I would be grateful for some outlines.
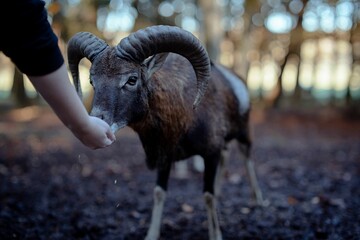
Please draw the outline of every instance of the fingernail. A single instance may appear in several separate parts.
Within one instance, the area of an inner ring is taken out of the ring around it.
[[[112,141],[111,140],[107,138],[105,142],[106,146],[110,145],[114,142]]]

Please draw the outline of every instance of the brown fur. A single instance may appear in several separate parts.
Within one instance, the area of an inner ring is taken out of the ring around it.
[[[237,100],[228,83],[222,80],[224,78],[214,65],[208,87],[208,90],[197,109],[192,109],[192,102],[196,94],[196,82],[194,73],[191,66],[188,61],[177,55],[170,55],[167,61],[164,65],[153,77],[148,83],[149,93],[149,112],[142,122],[130,125],[139,135],[144,147],[147,157],[148,166],[151,168],[161,167],[174,161],[188,157],[195,154],[211,154],[211,152],[220,150],[225,147],[226,142],[237,136],[239,131],[246,127],[247,119],[243,118],[239,113]],[[175,76],[168,74],[174,72],[182,72]]]

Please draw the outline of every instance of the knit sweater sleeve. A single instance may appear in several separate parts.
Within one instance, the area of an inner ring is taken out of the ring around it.
[[[30,76],[43,76],[56,70],[64,63],[64,59],[58,45],[58,38],[54,33],[47,18],[48,17],[46,9],[44,7],[45,3],[41,0],[23,0],[19,1],[5,1],[6,8],[1,9],[2,16],[0,16],[5,35],[0,44],[1,49],[12,61],[18,68],[22,72]]]

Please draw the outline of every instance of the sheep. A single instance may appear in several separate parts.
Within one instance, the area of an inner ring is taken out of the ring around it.
[[[160,238],[161,220],[171,166],[176,161],[199,155],[203,157],[205,166],[203,191],[208,217],[209,239],[218,240],[222,237],[216,210],[217,172],[221,172],[217,167],[222,163],[227,143],[234,138],[242,145],[247,158],[246,165],[258,203],[262,203],[262,196],[256,179],[254,167],[250,156],[251,140],[249,134],[249,124],[250,102],[246,86],[234,73],[222,66],[211,62],[202,44],[193,34],[178,27],[159,25],[139,30],[122,39],[117,46],[111,47],[103,40],[88,32],[79,32],[68,41],[68,63],[75,87],[81,98],[82,94],[79,78],[78,65],[81,59],[85,57],[91,61],[90,82],[94,89],[94,98],[90,114],[106,121],[114,132],[128,125],[138,134],[146,154],[146,162],[149,169],[157,169],[157,179],[153,194],[154,203],[150,225],[145,239],[151,240]]]

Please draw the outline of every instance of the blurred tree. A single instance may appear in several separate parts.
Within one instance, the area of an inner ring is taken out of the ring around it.
[[[357,88],[360,88],[360,24],[357,24],[351,29],[350,34],[350,42],[352,46],[352,68],[353,72],[347,89],[346,97],[347,115],[351,117],[356,117],[360,116],[360,97],[356,98],[352,96],[351,88],[355,86],[357,86]],[[358,19],[357,20],[355,15],[354,16],[354,23],[356,23]],[[357,17],[360,18],[360,15]]]
[[[204,28],[202,28],[203,34],[205,37],[204,41],[210,58],[215,61],[219,60],[220,51],[220,47],[225,31],[222,25],[223,14],[223,8],[219,5],[217,0],[199,0],[198,2],[203,14],[203,24]]]
[[[24,82],[24,76],[22,72],[16,67],[15,68],[13,78],[13,83],[11,91],[11,97],[14,101],[16,106],[19,107],[23,107],[28,106],[32,103],[31,102],[26,93]]]
[[[98,9],[102,6],[108,6],[110,1],[106,0],[100,0],[102,1],[94,0],[81,0],[78,4],[74,5],[70,5],[62,4],[64,8],[64,12],[66,12],[66,21],[64,24],[64,28],[66,29],[66,33],[64,33],[64,37],[72,36],[76,33],[82,31],[86,31],[91,32],[99,36],[102,36],[102,32],[98,29],[97,24],[98,18],[97,20],[97,15]],[[66,38],[63,40],[67,40]]]
[[[277,89],[278,93],[274,99],[274,107],[279,107],[280,100],[284,99],[283,88],[283,75],[286,64],[289,63],[290,57],[300,59],[301,55],[301,47],[304,40],[305,34],[302,25],[303,16],[304,12],[305,0],[298,0],[298,5],[296,11],[292,10],[290,6],[291,2],[287,6],[286,10],[296,15],[296,23],[294,28],[290,31],[289,36],[290,34],[288,49],[285,58],[281,60],[280,67],[280,71],[279,78],[277,82]],[[297,71],[296,78],[296,83],[294,93],[292,95],[296,102],[300,100],[301,94],[301,89],[299,83],[299,75],[300,71]],[[299,67],[300,60],[296,63],[298,69]]]
[[[244,77],[248,76],[250,67],[256,66],[256,81],[261,81],[254,86],[259,88],[257,96],[261,99],[271,100],[275,107],[291,100],[295,102],[303,100],[303,96],[315,96],[311,88],[305,88],[299,84],[300,66],[302,62],[301,55],[305,40],[312,39],[316,49],[320,47],[319,40],[330,35],[335,47],[339,39],[346,41],[352,45],[352,73],[346,96],[347,103],[351,103],[360,93],[357,89],[356,73],[360,67],[360,57],[359,51],[360,41],[358,24],[360,16],[360,2],[352,0],[256,0],[155,0],[47,0],[50,19],[54,28],[60,39],[60,45],[65,53],[66,43],[69,37],[80,31],[88,31],[106,39],[110,43],[115,43],[132,31],[152,25],[159,24],[176,25],[193,32],[200,37],[205,44],[212,59],[232,68],[240,75]],[[273,64],[277,70],[271,70],[277,79],[271,94],[263,89],[268,78],[268,63]],[[284,92],[284,86],[289,83],[285,72],[289,65],[296,76],[296,82],[294,90]],[[14,80],[13,97],[17,96],[20,103],[20,95],[22,94],[21,79]],[[316,55],[311,63],[314,71],[318,71],[319,60]],[[333,49],[333,64],[337,62],[338,50]],[[329,68],[334,73],[336,69]],[[332,97],[336,98],[334,92]]]
[[[242,76],[246,77],[248,75],[249,65],[250,61],[258,60],[256,54],[254,55],[252,51],[255,47],[255,41],[251,41],[251,37],[255,36],[255,27],[252,22],[252,18],[254,14],[258,12],[261,7],[260,1],[246,0],[244,6],[243,13],[243,17],[237,20],[240,22],[240,26],[235,28],[235,33],[234,31],[230,32],[230,37],[234,43],[235,48],[234,65],[234,70]]]

